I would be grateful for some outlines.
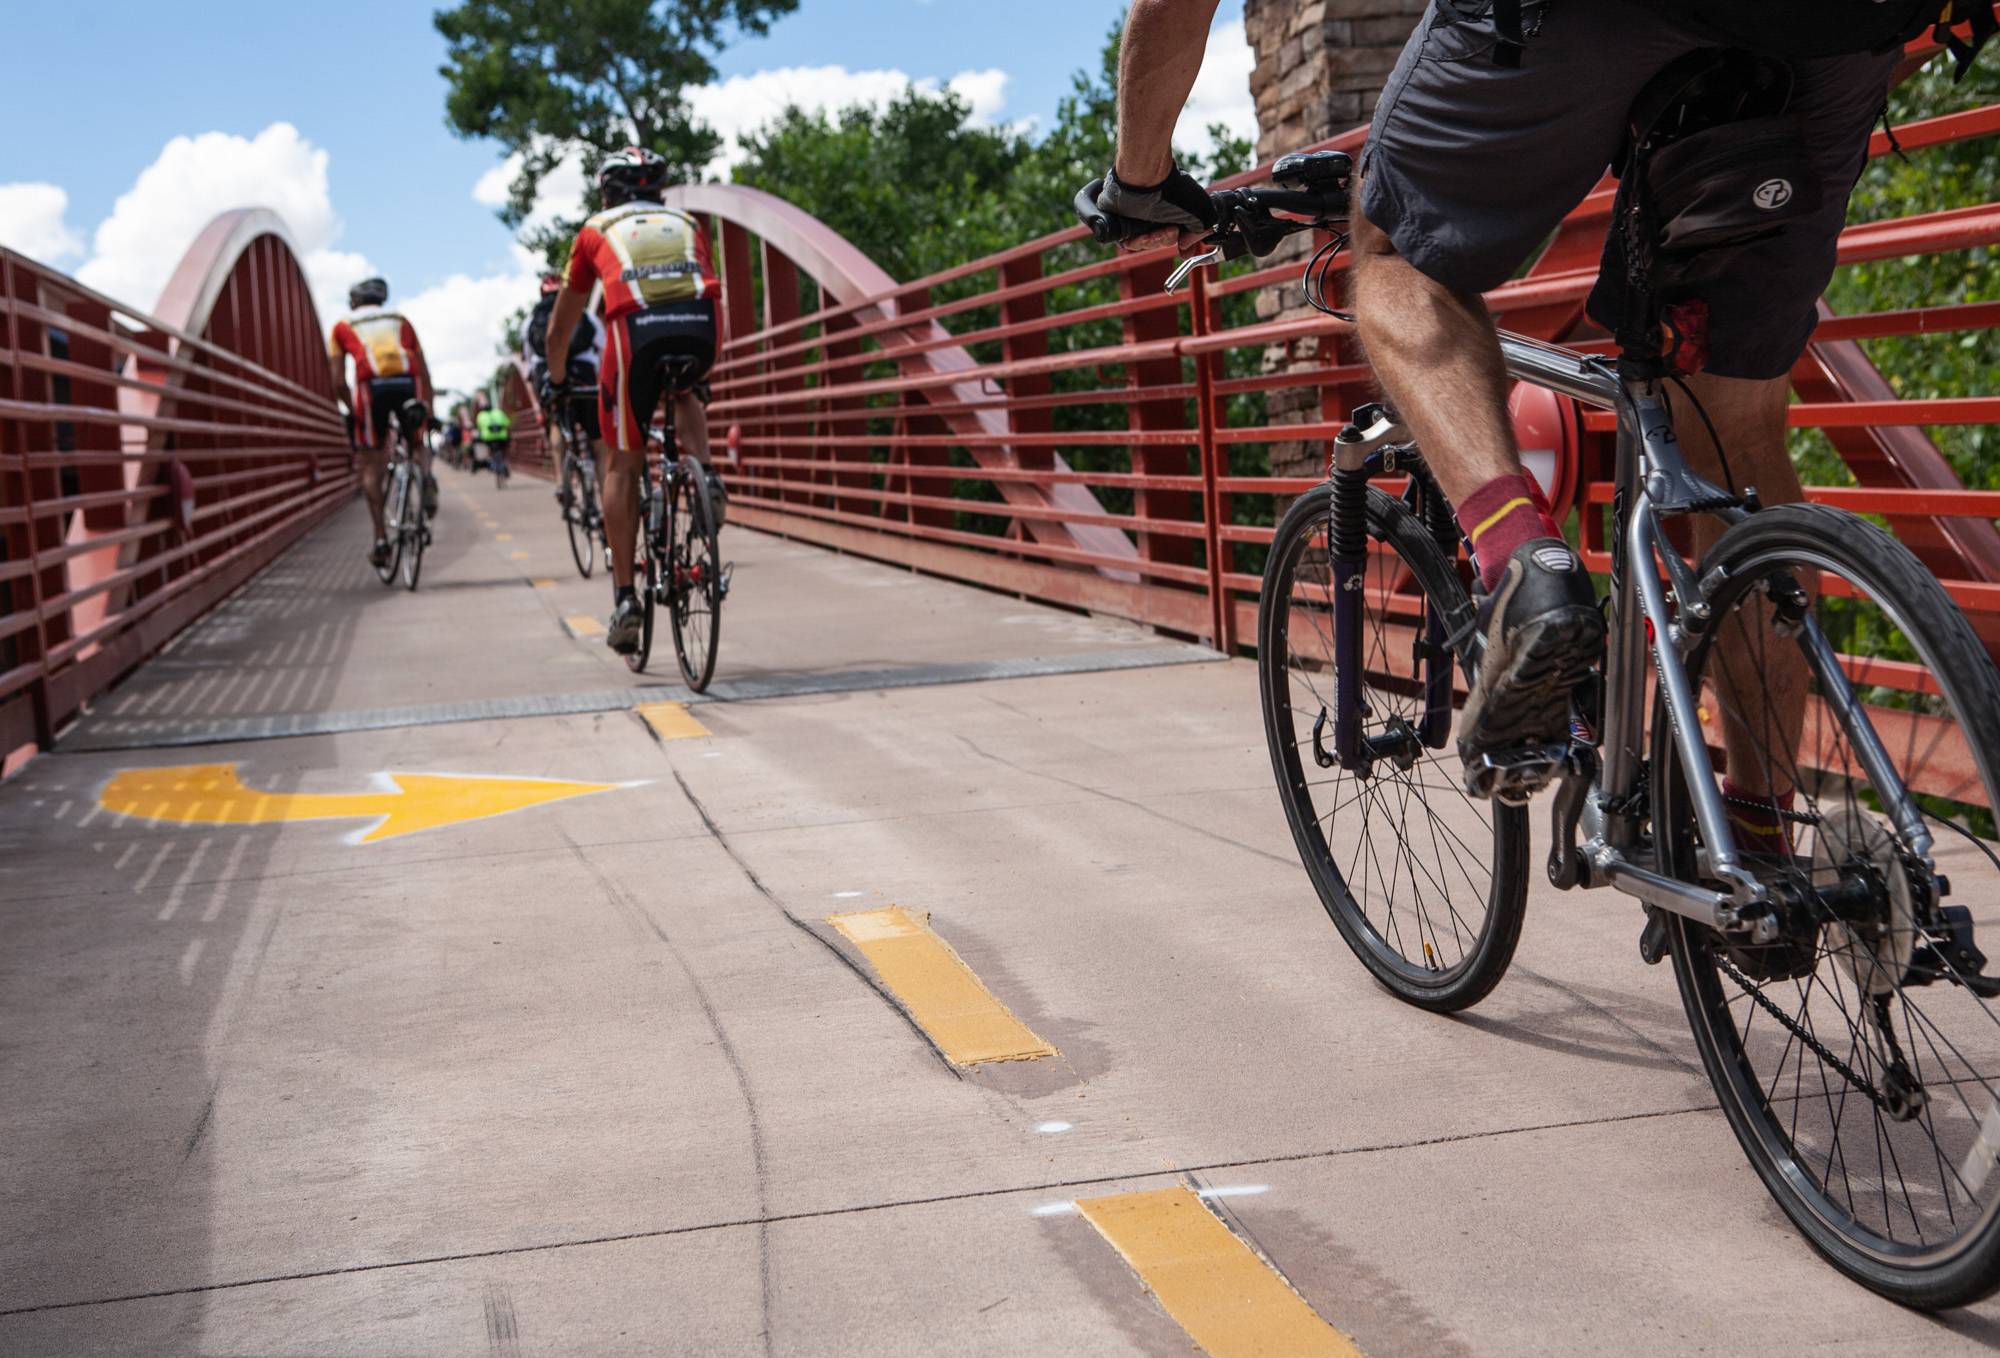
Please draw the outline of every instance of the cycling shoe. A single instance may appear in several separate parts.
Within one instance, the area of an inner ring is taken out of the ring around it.
[[[1605,628],[1591,579],[1570,547],[1558,538],[1527,541],[1513,552],[1495,589],[1480,601],[1476,626],[1485,643],[1476,677],[1459,722],[1458,746],[1468,794],[1517,804],[1541,789],[1559,772],[1570,737],[1571,696],[1602,658]]]
[[[635,654],[639,648],[643,623],[643,610],[636,595],[627,595],[618,600],[607,624],[606,645],[621,656]]]

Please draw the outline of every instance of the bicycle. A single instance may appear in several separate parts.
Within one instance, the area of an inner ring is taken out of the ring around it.
[[[393,586],[399,575],[405,588],[413,592],[417,588],[424,550],[432,541],[424,505],[424,472],[414,457],[415,440],[419,439],[427,416],[421,407],[398,409],[392,422],[393,435],[387,461],[384,500],[384,525],[390,554],[375,570],[384,586]]]
[[[579,430],[570,402],[577,400],[595,400],[599,389],[595,385],[570,387],[562,396],[551,394],[550,406],[563,435],[563,466],[558,497],[574,561],[582,579],[591,577],[600,548],[608,562],[609,553],[603,517],[597,494],[597,469],[590,439]]]
[[[1576,697],[1568,743],[1488,759],[1470,773],[1477,799],[1446,760],[1456,690],[1475,675],[1481,643],[1461,568],[1459,528],[1418,447],[1387,405],[1362,406],[1333,442],[1327,481],[1296,499],[1279,523],[1264,573],[1258,628],[1261,711],[1281,801],[1300,856],[1326,912],[1371,976],[1406,1003],[1444,1013],[1487,996],[1509,966],[1521,932],[1529,867],[1526,797],[1553,784],[1548,878],[1560,890],[1609,889],[1642,903],[1641,954],[1650,965],[1669,958],[1694,1040],[1731,1128],[1768,1191],[1813,1247],[1846,1275],[1898,1302],[1927,1309],[1968,1303],[2000,1286],[2000,1044],[2000,980],[1988,975],[1976,935],[2000,936],[2000,858],[1991,808],[2000,807],[2000,675],[1950,593],[1900,542],[1857,515],[1814,504],[1771,505],[1693,473],[1675,440],[1671,369],[1627,344],[1607,359],[1501,332],[1509,374],[1617,414],[1606,661]],[[1343,153],[1288,155],[1273,167],[1278,187],[1214,193],[1222,224],[1169,281],[1313,228],[1330,234],[1306,269],[1306,294],[1328,312],[1326,274],[1344,240],[1352,166]],[[1666,534],[1668,521],[1705,518],[1722,531],[1697,561],[1684,558]],[[1725,797],[1712,744],[1751,752],[1737,774],[1761,792]],[[1788,673],[1804,684],[1795,701],[1772,698]],[[1651,313],[1627,334],[1659,334]]]
[[[696,379],[693,359],[674,357],[662,361],[665,422],[659,435],[648,431],[645,461],[640,469],[641,530],[635,572],[642,612],[640,647],[625,659],[632,672],[643,673],[650,658],[656,604],[667,605],[678,666],[686,685],[695,692],[704,691],[712,678],[719,641],[721,605],[728,592],[729,572],[720,562],[717,519],[702,465],[679,454],[674,423],[674,395],[691,388]],[[644,424],[653,412],[633,412]]]

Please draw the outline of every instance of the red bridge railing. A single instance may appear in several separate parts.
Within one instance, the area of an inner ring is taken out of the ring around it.
[[[1371,390],[1367,370],[1347,328],[1326,317],[1262,319],[1252,303],[1269,288],[1295,289],[1303,260],[1272,261],[1165,295],[1169,254],[1109,255],[1072,228],[902,284],[832,232],[786,203],[746,187],[702,185],[676,189],[671,202],[715,219],[728,337],[715,371],[711,425],[731,432],[733,515],[743,524],[1072,607],[1111,612],[1233,648],[1253,640],[1262,553],[1284,501],[1324,473],[1323,443]],[[1841,316],[1825,308],[1810,350],[1794,371],[1793,425],[1824,431],[1858,484],[1812,487],[1811,497],[1884,517],[1945,581],[1990,641],[2000,642],[2000,493],[1966,489],[1925,429],[2000,421],[2000,393],[1940,400],[1900,400],[1857,341],[1913,334],[1996,346],[2000,303],[1978,302]],[[1502,324],[1536,336],[1605,349],[1582,315],[1610,210],[1608,184],[1572,213],[1533,267],[1488,297]],[[1516,413],[1525,443],[1550,449],[1558,505],[1581,508],[1584,546],[1603,570],[1610,422],[1543,393],[1522,393]],[[1840,242],[1843,265],[2000,244],[2000,203],[1851,226]],[[1911,150],[2000,132],[2000,105],[1904,125],[1896,135]],[[1307,422],[1271,424],[1265,403],[1288,394]],[[1364,128],[1323,144],[1358,149]],[[1927,53],[1913,46],[1905,74]]]
[[[328,391],[323,332],[295,252],[280,219],[260,209],[217,217],[190,248],[150,316],[8,250],[0,253],[0,587],[0,759],[12,764],[54,736],[91,699],[243,582],[354,492],[352,462],[342,421]]]

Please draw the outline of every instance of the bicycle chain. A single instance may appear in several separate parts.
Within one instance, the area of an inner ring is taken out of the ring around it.
[[[1827,1065],[1865,1095],[1881,1111],[1888,1111],[1885,1097],[1773,1002],[1724,956],[1716,955],[1714,959],[1719,969],[1727,975],[1758,1005],[1795,1036]]]

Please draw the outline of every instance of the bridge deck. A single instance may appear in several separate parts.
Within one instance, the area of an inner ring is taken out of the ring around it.
[[[1315,903],[1281,822],[1257,719],[1255,670],[1129,629],[738,531],[717,701],[694,705],[657,741],[630,707],[679,697],[668,678],[637,679],[562,620],[602,615],[605,586],[576,580],[545,487],[448,474],[439,542],[416,596],[382,590],[360,559],[360,512],[349,510],[111,695],[64,746],[0,790],[0,1223],[0,1353],[1190,1353],[1193,1345],[1073,1200],[1192,1182],[1324,1318],[1372,1354],[1983,1350],[2000,1338],[1992,1306],[1938,1323],[1901,1312],[1839,1281],[1779,1218],[1736,1149],[1696,1065],[1668,974],[1641,965],[1627,904],[1539,894],[1510,980],[1471,1017],[1447,1021],[1404,1008],[1367,981]],[[826,918],[896,904],[918,915],[1056,1056],[955,1070],[877,985],[877,962]],[[447,797],[425,832],[354,842],[395,800],[377,776],[402,770],[620,785],[484,820]],[[263,824],[177,824],[105,809],[172,810],[171,778],[117,801],[121,772],[229,764],[246,789],[315,797],[231,805],[328,817]]]

